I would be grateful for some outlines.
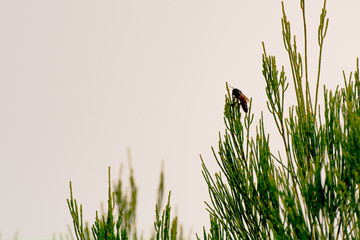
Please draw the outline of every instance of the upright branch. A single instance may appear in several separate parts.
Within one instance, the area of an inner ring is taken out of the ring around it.
[[[328,26],[328,19],[326,19],[326,0],[320,16],[320,24],[318,30],[319,58],[315,97],[315,105],[312,106],[308,73],[308,53],[305,11],[305,0],[300,0],[303,19],[305,50],[304,49],[305,78],[303,78],[303,64],[301,54],[297,51],[296,37],[291,35],[290,23],[285,13],[284,3],[282,3],[282,29],[284,45],[288,54],[297,103],[289,108],[289,115],[285,117],[285,92],[289,87],[283,66],[279,72],[274,56],[268,56],[263,43],[263,74],[266,82],[267,108],[272,115],[286,152],[286,159],[282,158],[280,152],[277,158],[270,150],[269,134],[266,134],[262,112],[254,137],[250,136],[253,116],[250,103],[249,113],[243,115],[238,104],[233,104],[229,91],[225,98],[224,120],[226,128],[224,136],[220,136],[218,150],[213,152],[221,171],[212,175],[202,161],[203,175],[208,185],[211,202],[207,204],[214,229],[222,229],[223,238],[230,239],[360,239],[360,203],[359,198],[360,188],[360,95],[359,62],[355,73],[347,78],[344,73],[345,89],[338,88],[333,92],[324,88],[324,113],[320,112],[318,93],[323,45]],[[204,233],[204,239],[212,239],[212,235]]]
[[[279,77],[278,73],[275,56],[267,56],[264,43],[262,43],[263,47],[263,55],[262,59],[263,65],[263,75],[266,81],[266,86],[265,90],[268,98],[267,107],[270,112],[273,116],[275,123],[283,141],[285,149],[288,159],[291,159],[290,142],[288,131],[286,131],[286,126],[284,114],[284,96],[289,84],[286,80],[286,78],[283,65]]]
[[[316,88],[315,99],[314,112],[314,116],[316,116],[316,114],[318,106],[318,93],[320,77],[321,68],[322,54],[324,39],[326,35],[328,27],[329,19],[325,17],[327,12],[326,9],[326,0],[324,0],[324,3],[320,17],[320,23],[318,29],[318,37],[319,53],[318,68],[317,77]],[[325,20],[326,18],[326,22]]]
[[[290,23],[287,18],[285,11],[284,3],[282,1],[282,10],[283,14],[282,21],[282,28],[283,40],[285,48],[288,54],[292,73],[295,92],[297,100],[297,111],[303,116],[310,110],[306,106],[308,105],[305,99],[302,84],[303,70],[302,59],[301,54],[297,52],[297,47],[295,35],[293,38],[293,44],[291,40],[292,37],[291,32]]]
[[[307,27],[306,23],[305,4],[305,0],[300,0],[300,4],[302,12],[303,23],[304,37],[304,54],[305,74],[306,92],[306,96],[307,102],[306,100],[307,105],[307,109],[311,108],[311,100],[309,84],[308,73],[308,59],[307,40]]]
[[[128,235],[135,235],[132,237],[136,238],[136,216],[137,194],[137,187],[135,182],[134,173],[133,166],[132,168],[131,154],[128,148],[127,151],[129,165],[130,177],[129,175],[130,189],[130,193],[124,191],[123,186],[123,182],[121,178],[122,165],[120,171],[120,176],[117,182],[114,187],[114,191],[115,197],[113,201],[116,205],[119,213],[123,216],[122,227],[127,229]]]

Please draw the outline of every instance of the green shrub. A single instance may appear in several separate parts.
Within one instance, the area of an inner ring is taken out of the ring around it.
[[[227,85],[227,94],[225,98],[224,119],[226,128],[225,135],[220,137],[218,150],[212,149],[221,171],[211,175],[202,158],[203,175],[208,186],[211,202],[207,204],[210,222],[209,232],[204,228],[202,239],[360,239],[360,209],[359,194],[360,172],[360,96],[359,61],[357,60],[355,73],[344,77],[345,87],[331,92],[324,87],[324,102],[320,105],[319,96],[319,86],[323,45],[328,26],[326,15],[326,0],[321,11],[318,33],[319,58],[316,76],[316,87],[312,96],[309,85],[306,20],[305,15],[305,0],[300,0],[304,32],[304,53],[298,52],[296,37],[291,35],[290,24],[287,18],[283,4],[282,31],[284,46],[289,58],[291,77],[296,98],[296,104],[285,110],[285,92],[289,90],[289,83],[283,66],[279,72],[275,57],[267,54],[263,42],[262,72],[266,82],[267,106],[279,133],[283,149],[271,150],[269,135],[265,130],[263,112],[255,129],[255,136],[251,136],[254,117],[250,103],[248,113],[243,114],[238,103],[234,101]],[[108,207],[106,215],[97,216],[91,228],[82,221],[82,204],[80,208],[73,197],[71,182],[68,203],[77,239],[138,239],[135,224],[136,217],[137,191],[131,168],[130,172],[130,196],[123,193],[120,179],[113,193],[110,183],[110,168],[109,170],[109,184]],[[152,239],[183,239],[176,216],[171,222],[170,192],[164,211],[160,212],[164,190],[164,179],[162,173],[158,191],[158,203],[155,208],[156,217]],[[114,208],[118,208],[118,213],[114,214]]]
[[[285,101],[285,93],[288,89],[289,84],[283,67],[279,70],[274,56],[268,56],[263,43],[263,75],[266,82],[267,106],[274,120],[281,138],[284,154],[274,152],[270,147],[269,134],[265,133],[263,113],[256,128],[255,138],[250,136],[250,130],[253,125],[254,115],[251,111],[251,105],[247,114],[243,115],[238,104],[234,103],[229,91],[226,97],[224,110],[226,130],[224,137],[220,138],[218,151],[213,150],[217,162],[222,171],[212,176],[203,161],[203,174],[208,186],[211,199],[208,209],[212,218],[219,223],[218,228],[222,227],[226,239],[360,239],[360,204],[359,200],[360,146],[360,100],[359,61],[353,76],[346,78],[344,73],[345,88],[341,89],[337,88],[333,93],[324,87],[324,107],[320,107],[318,96],[322,51],[328,25],[326,17],[326,0],[322,10],[318,32],[319,58],[314,104],[312,102],[307,68],[307,42],[305,12],[305,0],[300,0],[304,26],[304,58],[297,50],[296,37],[291,35],[290,24],[285,13],[285,8],[283,3],[282,30],[284,45],[288,55],[296,100],[296,104],[290,107],[286,116]],[[220,239],[214,236],[209,239]]]

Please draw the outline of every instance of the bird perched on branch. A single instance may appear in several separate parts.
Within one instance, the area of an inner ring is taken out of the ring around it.
[[[232,90],[232,95],[235,100],[235,102],[239,102],[244,112],[246,113],[248,112],[248,108],[247,103],[248,105],[249,99],[241,92],[242,91],[236,88],[234,88],[230,87],[234,90]]]

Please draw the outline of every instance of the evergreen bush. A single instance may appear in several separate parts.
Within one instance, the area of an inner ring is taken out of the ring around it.
[[[251,111],[251,103],[248,114],[243,115],[238,104],[234,103],[229,91],[226,97],[224,115],[226,130],[224,137],[220,138],[218,151],[213,150],[217,162],[221,170],[213,176],[202,161],[204,177],[208,185],[211,203],[207,206],[214,224],[218,223],[216,227],[224,230],[221,238],[208,234],[209,239],[360,239],[360,204],[359,200],[360,146],[360,98],[359,63],[357,59],[356,71],[347,78],[344,73],[345,88],[328,91],[324,85],[324,104],[321,108],[318,98],[322,50],[329,22],[326,16],[326,0],[321,13],[318,31],[319,58],[314,103],[312,101],[307,67],[307,39],[305,13],[305,1],[301,0],[300,4],[303,16],[304,38],[304,61],[302,54],[298,52],[296,38],[291,35],[290,24],[286,16],[284,4],[282,2],[282,31],[285,48],[288,54],[291,70],[291,76],[297,103],[288,109],[288,116],[284,105],[289,83],[283,67],[279,73],[275,57],[267,55],[263,42],[263,75],[266,82],[267,107],[273,118],[281,138],[284,154],[274,152],[270,147],[269,134],[265,133],[263,113],[256,128],[255,138],[249,135],[253,123],[254,115]]]
[[[326,0],[321,11],[318,32],[319,56],[316,77],[316,86],[312,96],[310,86],[310,77],[308,73],[307,26],[305,15],[305,0],[300,0],[304,34],[304,53],[299,53],[295,36],[291,34],[290,23],[286,16],[284,4],[282,2],[282,32],[285,50],[288,54],[296,104],[287,108],[285,96],[286,91],[290,91],[288,79],[283,66],[279,70],[275,56],[268,55],[263,42],[262,71],[266,84],[267,106],[279,133],[283,149],[271,149],[269,135],[265,130],[263,112],[255,129],[255,136],[251,136],[254,125],[251,99],[247,114],[242,113],[239,104],[234,100],[226,84],[227,94],[225,98],[224,119],[226,128],[224,136],[220,138],[217,150],[212,148],[216,160],[221,171],[212,175],[201,157],[204,178],[208,186],[211,202],[206,203],[210,221],[210,230],[203,230],[202,239],[360,239],[360,209],[359,194],[360,172],[360,97],[359,60],[356,61],[356,70],[347,77],[344,72],[344,87],[330,91],[324,85],[323,104],[319,99],[319,87],[323,46],[329,21],[326,17]],[[130,183],[131,187],[130,197],[123,193],[121,180],[116,186],[114,192],[111,188],[109,168],[109,188],[107,213],[96,217],[94,224],[90,227],[82,221],[82,209],[73,197],[71,183],[68,203],[77,239],[138,239],[135,224],[137,197],[137,190],[131,169]],[[170,192],[164,211],[160,212],[164,190],[163,174],[161,175],[156,208],[156,217],[152,239],[183,239],[176,216],[171,222]],[[114,214],[114,208],[118,208],[118,213]]]

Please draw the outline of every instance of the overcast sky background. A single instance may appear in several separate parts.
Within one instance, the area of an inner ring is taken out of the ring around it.
[[[85,0],[32,0],[1,0],[0,5],[0,229],[3,239],[12,239],[18,229],[20,239],[50,239],[54,233],[66,233],[68,224],[73,224],[65,201],[69,196],[69,180],[73,182],[74,197],[83,205],[85,219],[92,223],[101,203],[107,200],[107,177],[108,166],[112,167],[112,180],[118,179],[120,164],[124,164],[123,179],[128,186],[128,167],[126,149],[130,148],[138,191],[137,226],[148,237],[153,227],[157,187],[161,165],[164,160],[166,191],[171,190],[173,211],[177,213],[187,235],[201,232],[203,225],[208,226],[208,217],[204,202],[209,199],[206,184],[201,176],[200,153],[211,170],[217,169],[210,147],[217,146],[219,131],[223,132],[223,110],[226,80],[231,86],[240,88],[249,98],[253,97],[253,111],[257,119],[264,110],[266,120],[265,125],[276,148],[276,132],[266,109],[265,86],[261,71],[262,40],[266,45],[268,54],[277,55],[278,65],[288,63],[281,36],[281,0],[246,1],[242,0],[217,1],[193,0],[136,0],[132,1],[114,0],[103,1]],[[360,56],[359,0],[328,1],[327,7],[330,23],[324,49],[321,83],[333,90],[337,84],[343,85],[342,70],[348,72],[355,69],[356,57]],[[308,23],[310,77],[314,93],[317,59],[317,28],[323,1],[313,0],[306,5]],[[303,48],[301,15],[298,1],[285,1],[287,13],[301,51]],[[287,95],[287,103],[294,102],[292,88]]]

